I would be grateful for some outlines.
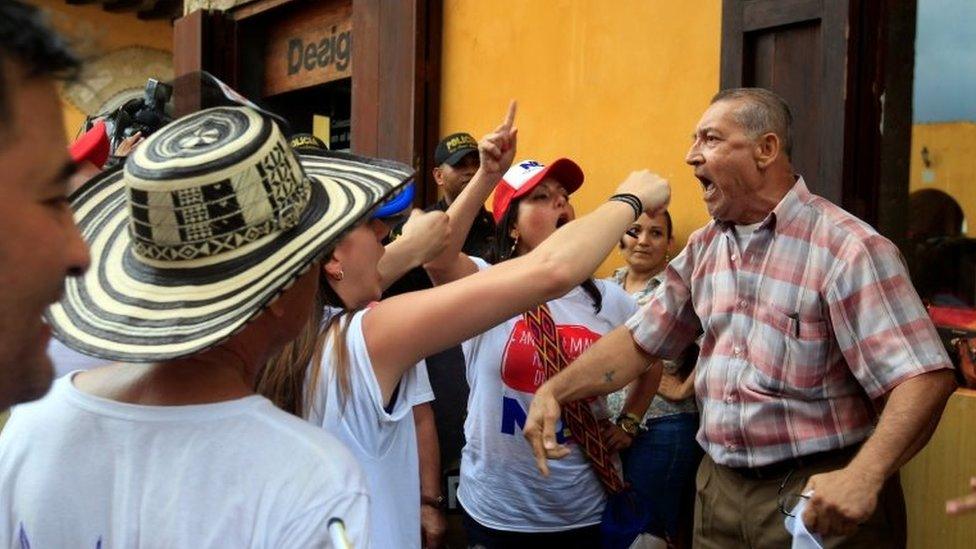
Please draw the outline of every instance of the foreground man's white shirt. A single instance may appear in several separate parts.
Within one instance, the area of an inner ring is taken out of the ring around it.
[[[219,403],[184,406],[141,406],[104,399],[81,392],[71,384],[73,374],[57,380],[47,397],[15,408],[0,438],[0,547],[120,547],[331,547],[327,524],[332,517],[342,519],[353,547],[368,547],[368,499],[360,468],[346,448],[326,432],[275,407],[268,399],[256,395]]]

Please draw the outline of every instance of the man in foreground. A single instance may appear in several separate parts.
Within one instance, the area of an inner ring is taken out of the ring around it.
[[[56,88],[56,79],[73,76],[79,64],[57,36],[46,27],[37,8],[11,1],[0,4],[0,197],[0,302],[0,412],[16,403],[37,399],[47,392],[53,376],[53,368],[45,350],[51,331],[42,320],[44,309],[59,298],[66,276],[78,275],[86,269],[89,261],[87,249],[74,222],[67,200],[69,178],[75,171],[75,165],[69,156],[62,126],[60,104]]]

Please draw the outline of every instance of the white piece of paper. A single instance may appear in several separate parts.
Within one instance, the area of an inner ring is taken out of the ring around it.
[[[810,491],[803,496],[790,512],[791,516],[786,516],[784,521],[786,529],[793,535],[792,549],[823,549],[823,543],[822,538],[818,535],[808,531],[803,521],[802,516],[810,496],[814,493]]]
[[[628,549],[667,549],[667,544],[665,540],[647,533],[641,533],[635,540]]]

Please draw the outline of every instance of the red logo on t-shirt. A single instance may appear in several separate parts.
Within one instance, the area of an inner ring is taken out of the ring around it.
[[[533,338],[524,320],[518,319],[511,333],[502,358],[501,377],[506,386],[516,390],[533,394],[545,380],[544,366],[538,356]],[[582,325],[558,325],[557,329],[563,351],[568,362],[572,362],[601,336]]]

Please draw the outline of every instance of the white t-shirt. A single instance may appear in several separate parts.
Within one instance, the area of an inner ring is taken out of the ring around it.
[[[355,547],[368,547],[368,498],[360,469],[346,449],[334,437],[280,410],[264,397],[256,396],[212,404],[180,406],[141,406],[99,398],[74,388],[71,375],[57,380],[47,397],[15,408],[0,438],[0,547],[48,547],[121,548],[152,547],[247,548],[331,547],[327,529],[330,518],[341,518]]]
[[[342,317],[339,321],[349,323],[346,339],[346,355],[348,360],[350,394],[346,396],[344,408],[340,394],[340,383],[334,369],[334,341],[329,336],[324,346],[321,369],[312,401],[308,420],[334,435],[347,445],[364,470],[371,499],[370,515],[372,547],[397,549],[421,547],[419,464],[417,438],[412,412],[413,406],[431,401],[434,397],[423,362],[407,371],[401,379],[392,410],[388,414],[366,347],[362,330],[362,319],[367,310]],[[339,312],[335,308],[326,312],[327,319]]]
[[[605,500],[605,492],[583,453],[569,440],[571,454],[563,459],[549,461],[550,475],[545,479],[537,470],[531,448],[521,433],[533,395],[546,376],[521,314],[462,344],[467,366],[467,378],[470,388],[458,497],[465,510],[478,522],[490,528],[509,531],[536,532],[560,531],[599,523]],[[621,324],[638,309],[635,300],[617,285],[598,279],[596,285],[603,297],[601,313],[595,313],[592,300],[579,286],[561,298],[548,302],[567,358],[571,362],[600,337]],[[472,258],[482,270],[488,267],[481,259]]]
[[[734,235],[740,252],[745,251],[746,248],[752,236],[762,223],[762,221],[756,223],[744,225],[735,225]]]

